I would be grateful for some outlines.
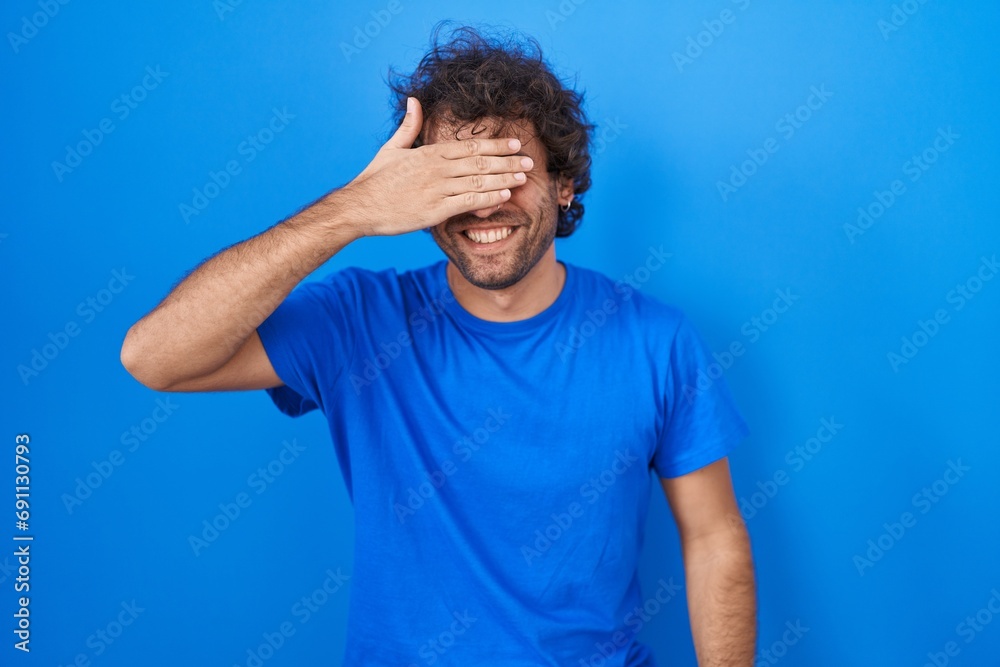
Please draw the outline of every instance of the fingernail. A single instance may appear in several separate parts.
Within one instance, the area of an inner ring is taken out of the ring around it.
[[[527,169],[532,168],[533,164],[533,160],[528,157],[523,157],[520,162],[521,166]]]
[[[511,193],[509,189],[505,189],[501,191],[500,192],[501,197],[505,199],[509,197]]]
[[[408,114],[413,113],[415,106],[415,98],[411,97],[407,97],[406,113]]]
[[[521,172],[519,172],[514,174],[514,176],[515,180],[520,181],[524,181],[525,179],[525,174]]]
[[[512,139],[508,141],[509,146],[512,150],[516,150],[520,148],[520,141],[516,139]]]

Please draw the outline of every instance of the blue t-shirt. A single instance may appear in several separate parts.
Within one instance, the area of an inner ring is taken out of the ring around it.
[[[592,270],[565,263],[566,281],[556,301],[538,315],[515,322],[488,322],[469,313],[455,299],[446,278],[446,260],[408,272],[347,268],[298,286],[257,330],[283,386],[266,390],[280,410],[294,417],[318,408],[326,415],[343,478],[355,512],[355,567],[351,582],[345,667],[402,667],[440,665],[508,667],[590,665],[647,667],[655,664],[649,648],[634,637],[649,619],[636,570],[654,477],[680,476],[724,457],[749,431],[698,332],[679,309]]]

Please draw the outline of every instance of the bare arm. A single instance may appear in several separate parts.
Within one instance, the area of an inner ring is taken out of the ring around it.
[[[413,98],[401,126],[360,174],[343,188],[335,190],[294,216],[249,239],[225,249],[197,267],[175,287],[157,307],[130,328],[122,345],[121,360],[126,369],[144,385],[162,391],[200,391],[254,389],[281,385],[255,329],[276,309],[297,283],[355,239],[369,235],[396,235],[436,225],[455,215],[496,205],[510,198],[510,189],[525,183],[523,172],[532,167],[515,154],[521,145],[506,138],[453,141],[411,148],[423,124],[421,105]]]
[[[749,536],[739,512],[732,486],[727,457],[678,478],[662,478],[661,482],[679,530],[685,567],[690,621],[699,667],[753,667],[756,638],[756,601],[754,571]]]
[[[197,391],[272,387],[282,384],[266,357],[256,329],[300,281],[358,236],[345,213],[346,203],[342,193],[334,192],[295,216],[251,238],[223,250],[196,268],[152,311],[129,329],[121,351],[122,364],[142,383],[160,391]]]

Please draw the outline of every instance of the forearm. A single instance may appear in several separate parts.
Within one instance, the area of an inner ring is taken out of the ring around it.
[[[260,324],[269,316],[300,281],[360,235],[347,213],[351,208],[346,194],[336,190],[286,220],[253,237],[229,247],[205,261],[181,281],[158,306],[129,329],[122,347],[122,361],[132,374],[149,386],[165,388],[174,382],[211,373],[227,362]]]
[[[756,598],[754,572],[749,537],[745,530],[728,530],[719,537],[709,537],[683,547],[687,586],[687,596],[691,626],[699,667],[753,667],[756,637]]]

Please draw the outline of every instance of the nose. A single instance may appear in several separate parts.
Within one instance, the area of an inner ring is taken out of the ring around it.
[[[500,206],[494,206],[489,208],[481,209],[470,212],[474,215],[479,218],[483,219],[487,218],[500,210],[502,210],[503,204],[500,204]]]

